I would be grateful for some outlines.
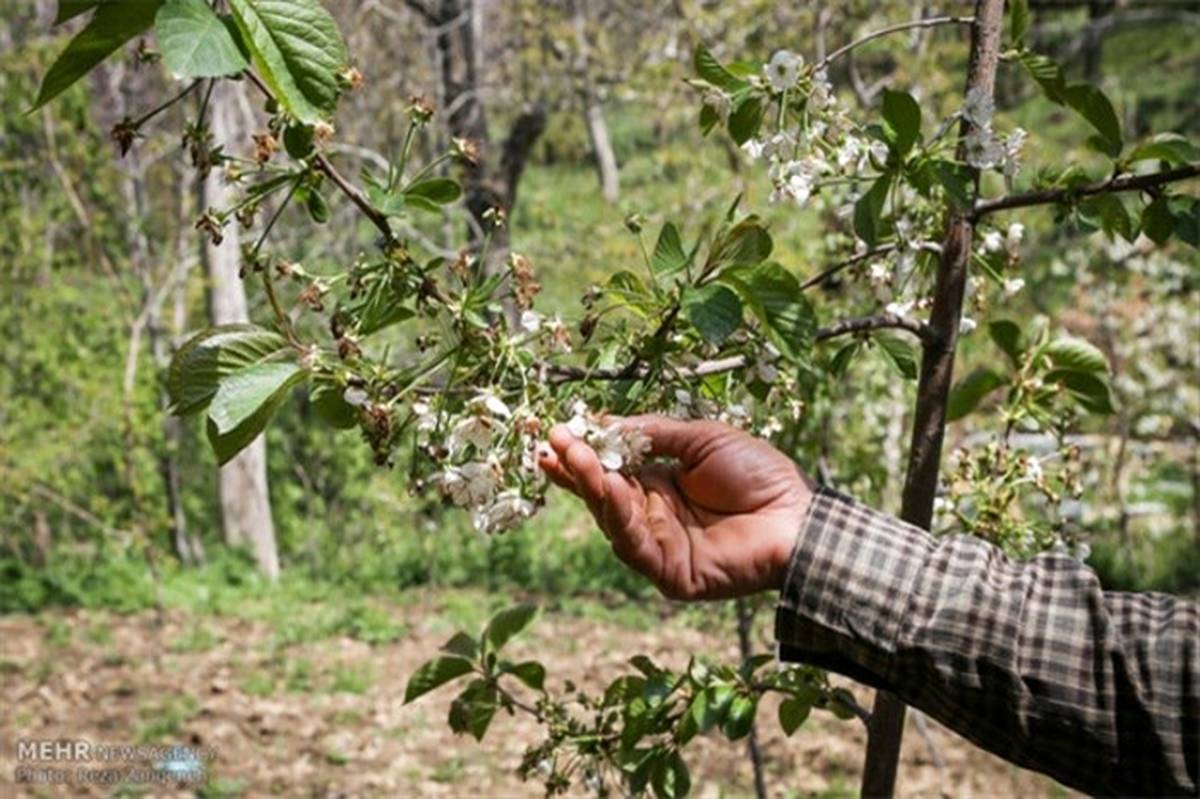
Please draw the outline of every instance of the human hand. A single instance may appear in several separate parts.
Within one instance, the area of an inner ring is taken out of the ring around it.
[[[605,471],[592,448],[562,425],[554,427],[538,463],[555,483],[583,498],[620,559],[652,581],[667,598],[691,600],[733,598],[782,587],[795,540],[813,494],[813,485],[792,460],[766,442],[730,426],[711,421],[682,421],[660,416],[638,416],[621,421],[622,426],[637,426],[651,441],[650,455],[670,458],[672,462],[651,462],[626,473]]]

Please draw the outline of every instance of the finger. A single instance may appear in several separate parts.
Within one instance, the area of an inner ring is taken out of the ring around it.
[[[560,459],[557,453],[549,445],[542,445],[538,452],[538,466],[555,484],[578,495],[579,491],[574,479]]]
[[[592,448],[583,441],[576,439],[567,447],[565,455],[562,459],[578,487],[580,495],[589,505],[595,515],[605,500],[604,470]]]
[[[736,429],[720,423],[709,421],[685,421],[659,415],[642,415],[623,419],[621,423],[626,427],[635,427],[650,439],[651,447],[649,454],[653,456],[666,456],[679,459],[685,466],[693,465],[703,458],[714,440],[731,433]]]
[[[572,443],[578,440],[564,424],[558,424],[551,429],[548,440],[551,447],[560,459],[565,459],[566,451]]]
[[[628,566],[652,580],[657,580],[661,570],[661,551],[649,534],[643,511],[644,495],[636,482],[618,473],[605,474],[606,490],[609,498],[604,508],[604,526],[615,555]]]

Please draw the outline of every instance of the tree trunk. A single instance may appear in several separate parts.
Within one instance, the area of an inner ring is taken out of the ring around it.
[[[265,437],[261,435],[218,471],[218,497],[225,540],[230,546],[243,546],[250,550],[260,571],[272,581],[280,574],[267,481]],[[216,246],[206,239],[200,248],[207,279],[207,300],[209,320],[213,325],[249,322],[246,293],[240,276],[239,227],[232,218],[225,229],[224,241]],[[221,82],[214,90],[209,104],[210,124],[215,142],[233,150],[249,134],[239,125],[236,104],[244,87]],[[235,195],[224,182],[220,170],[212,170],[200,184],[200,209],[229,207]]]
[[[751,606],[751,600],[740,598],[735,601],[739,650],[744,663],[753,653],[752,631],[756,608]],[[747,738],[747,753],[752,765],[756,799],[767,799],[768,794],[766,786],[763,760],[757,734],[757,724],[752,721]]]
[[[591,78],[590,67],[590,49],[586,33],[586,4],[577,0],[571,5],[576,44],[575,68],[577,89],[583,108],[585,124],[604,200],[609,203],[616,203],[619,197],[619,177],[618,166],[610,138],[601,102]]]
[[[953,209],[948,214],[929,323],[935,341],[924,348],[919,381],[907,475],[902,498],[901,519],[926,529],[930,528],[945,427],[946,404],[952,380],[956,339],[960,322],[965,283],[972,250],[974,227],[969,215]],[[861,794],[865,797],[891,797],[894,789],[905,714],[904,704],[891,693],[879,692],[868,728],[868,743]],[[1004,0],[976,0],[966,90],[980,89],[989,97],[993,95],[1004,9]],[[959,128],[958,160],[966,161],[965,137],[972,126],[964,119]]]

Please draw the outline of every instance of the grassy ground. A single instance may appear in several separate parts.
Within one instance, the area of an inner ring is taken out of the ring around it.
[[[0,700],[8,711],[0,723],[0,780],[13,780],[17,738],[85,738],[107,744],[184,743],[216,749],[202,796],[529,796],[541,793],[538,785],[521,783],[513,772],[525,746],[540,739],[538,727],[522,717],[499,717],[483,744],[453,736],[444,721],[452,691],[436,692],[407,707],[401,701],[408,676],[458,627],[478,628],[491,610],[512,600],[505,595],[455,591],[411,591],[382,600],[340,596],[311,601],[265,595],[211,612],[185,606],[122,616],[95,609],[0,617]],[[514,655],[537,656],[548,665],[552,688],[567,678],[594,690],[622,670],[627,657],[642,651],[668,665],[681,666],[691,650],[736,658],[727,622],[713,623],[716,607],[681,612],[657,600],[633,606],[574,600],[546,613],[514,646]],[[865,736],[861,725],[817,713],[790,741],[781,737],[769,702],[759,713],[772,797],[853,795]],[[904,795],[1059,796],[1066,792],[1045,778],[1003,764],[931,723],[928,741],[910,723],[899,781]],[[688,748],[696,797],[752,796],[751,772],[742,746],[709,736]],[[0,782],[0,795],[58,795],[51,789],[19,793],[11,782]],[[114,795],[110,789],[93,788],[84,795]],[[934,765],[931,742],[944,764]]]

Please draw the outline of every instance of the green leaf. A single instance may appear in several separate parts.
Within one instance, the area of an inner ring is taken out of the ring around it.
[[[682,306],[685,317],[693,324],[704,339],[711,344],[719,346],[742,324],[742,304],[736,293],[726,286],[715,284],[710,284],[697,289],[689,287],[683,294]]]
[[[659,234],[650,262],[651,271],[657,276],[664,276],[684,268],[688,260],[683,248],[681,237],[675,225],[668,221],[663,226]]]
[[[1086,199],[1078,205],[1081,217],[1103,230],[1112,239],[1118,234],[1127,240],[1133,240],[1133,223],[1123,202],[1116,194],[1102,194]]]
[[[518,664],[512,665],[502,670],[516,677],[532,689],[542,692],[546,673],[545,667],[538,661],[526,661]]]
[[[860,348],[860,342],[856,340],[846,344],[836,352],[830,362],[829,370],[834,376],[839,377],[843,375],[848,367],[851,360],[857,353]]]
[[[1103,352],[1086,340],[1072,337],[1062,337],[1046,344],[1042,351],[1051,361],[1055,368],[1090,373],[1107,373],[1108,368],[1107,360]]]
[[[492,651],[498,651],[515,635],[525,628],[533,619],[537,612],[537,606],[532,604],[524,603],[503,610],[494,615],[487,625],[484,636]]]
[[[314,152],[314,132],[312,126],[296,123],[292,123],[285,128],[282,139],[285,149],[289,156],[297,160],[305,159]]]
[[[1029,27],[1031,17],[1029,9],[1028,0],[1010,0],[1009,5],[1010,27],[1010,39],[1012,43],[1020,43]]]
[[[58,25],[90,10],[106,2],[111,2],[111,0],[59,0],[57,11],[53,24]]]
[[[404,192],[405,199],[410,201],[414,198],[422,198],[438,205],[443,205],[451,203],[459,199],[462,194],[461,188],[456,181],[446,178],[430,178],[410,185]]]
[[[1142,212],[1140,226],[1143,233],[1157,244],[1162,245],[1170,238],[1175,226],[1175,219],[1171,213],[1167,199],[1160,195],[1147,204]]]
[[[315,411],[327,423],[336,429],[349,429],[355,427],[358,421],[358,410],[345,401],[343,396],[344,392],[343,387],[326,382],[317,382],[309,389],[309,397]]]
[[[209,407],[207,429],[208,438],[220,465],[224,465],[258,436],[287,397],[289,390],[307,376],[307,372],[296,362],[275,361],[262,363],[234,373],[223,379]]]
[[[778,716],[781,728],[787,736],[791,736],[804,722],[809,716],[812,706],[795,698],[789,698],[780,703]]]
[[[1173,197],[1170,201],[1170,209],[1175,221],[1174,233],[1181,240],[1194,247],[1200,247],[1200,199],[1188,197]]]
[[[404,702],[406,704],[452,680],[472,672],[472,663],[464,658],[453,656],[442,656],[427,662],[416,671],[409,680],[406,687]]]
[[[294,361],[272,361],[258,364],[235,372],[222,379],[209,407],[208,417],[216,424],[218,432],[226,434],[257,414],[266,404],[276,401],[277,397],[303,378],[305,373],[302,367]]]
[[[308,192],[305,201],[306,208],[312,220],[318,224],[323,224],[329,220],[329,208],[324,198],[317,189],[311,188]]]
[[[1054,60],[1041,54],[1025,51],[1020,54],[1019,59],[1021,63],[1042,89],[1047,98],[1056,103],[1063,104],[1062,96],[1065,89],[1065,81],[1061,69]]]
[[[946,421],[954,421],[965,416],[975,409],[986,396],[996,389],[1007,384],[1007,380],[1000,374],[986,367],[980,367],[969,374],[953,387],[948,398],[946,417]]]
[[[876,335],[874,339],[886,357],[902,376],[909,380],[916,380],[918,373],[918,359],[915,349],[906,341],[895,336],[885,335]]]
[[[291,350],[283,336],[271,330],[248,324],[232,324],[213,327],[200,332],[187,341],[175,354],[168,369],[166,385],[171,403],[170,412],[176,415],[187,415],[206,408],[217,392],[222,380],[237,371],[270,361],[291,357]]]
[[[755,216],[750,216],[736,224],[718,236],[711,248],[708,259],[709,266],[753,266],[763,262],[773,250],[773,241],[766,228]]]
[[[470,732],[477,741],[481,741],[499,706],[497,690],[480,679],[476,679],[451,703],[448,719],[449,726],[456,733]]]
[[[936,159],[929,164],[934,178],[942,187],[957,209],[970,209],[975,191],[975,182],[970,169],[964,165],[940,159]]]
[[[724,718],[721,725],[722,732],[731,740],[737,740],[748,734],[753,724],[757,709],[757,702],[755,698],[739,694],[734,697]]]
[[[653,768],[651,780],[654,792],[658,799],[680,799],[689,793],[691,785],[688,767],[677,750],[671,750],[668,754],[658,759]]]
[[[884,205],[889,192],[893,176],[891,172],[882,174],[863,195],[855,202],[853,221],[855,233],[869,246],[874,247],[881,234],[881,218]]]
[[[709,105],[703,105],[700,110],[698,121],[698,125],[701,132],[702,136],[707,136],[711,131],[721,120],[720,115],[715,108]]]
[[[719,62],[707,47],[701,44],[696,47],[693,58],[693,65],[699,77],[707,82],[728,92],[734,92],[744,88],[749,84],[745,81],[740,79],[723,66]]]
[[[479,654],[479,646],[477,641],[465,632],[460,631],[450,638],[440,649],[445,652],[470,660],[477,658]]]
[[[728,129],[731,136],[738,145],[743,144],[758,133],[765,113],[765,101],[759,94],[747,94],[737,101],[730,115],[728,122]]]
[[[1172,166],[1182,165],[1200,160],[1200,149],[1179,134],[1165,133],[1154,137],[1151,141],[1142,144],[1134,148],[1127,158],[1130,163],[1146,160],[1152,160],[1165,162]]]
[[[711,687],[697,693],[688,709],[688,714],[692,717],[699,733],[706,732],[714,727],[718,723],[725,708],[717,704],[714,689]]]
[[[250,53],[255,68],[285,110],[301,122],[310,123],[332,116],[339,95],[338,74],[348,61],[345,44],[333,18],[317,0],[229,0],[229,7]]]
[[[156,15],[154,26],[164,63],[173,74],[180,78],[220,77],[239,73],[249,65],[248,58],[224,21],[216,15],[205,0],[167,0]]]
[[[855,701],[853,694],[847,688],[835,688],[832,693],[829,705],[829,709],[834,716],[842,720],[847,720],[855,717],[854,707]]]
[[[919,137],[921,122],[921,110],[915,99],[909,93],[885,89],[882,103],[883,127],[886,140],[901,158],[907,155]]]
[[[1098,88],[1090,84],[1082,83],[1066,87],[1062,94],[1064,102],[1087,120],[1100,134],[1107,146],[1102,150],[1109,156],[1115,158],[1120,154],[1123,144],[1119,121],[1111,103],[1105,94]]]
[[[38,109],[59,95],[115,51],[150,27],[163,0],[125,0],[121,2],[101,3],[92,19],[71,41],[50,67],[42,81],[37,98],[30,111]],[[87,10],[88,4],[73,4],[70,9],[59,8],[60,19],[68,19]]]
[[[989,335],[992,340],[1009,358],[1015,367],[1020,364],[1024,348],[1021,342],[1022,332],[1018,324],[1010,320],[996,320],[989,323],[988,328]]]
[[[755,267],[727,270],[719,278],[735,289],[757,317],[769,338],[788,357],[794,359],[811,350],[816,330],[815,315],[811,306],[801,293],[798,280],[778,263],[766,262]]]
[[[1062,384],[1069,394],[1080,406],[1093,413],[1105,415],[1115,413],[1115,408],[1108,382],[1093,372],[1076,371],[1069,369],[1055,369],[1045,375],[1045,382],[1049,384]]]

